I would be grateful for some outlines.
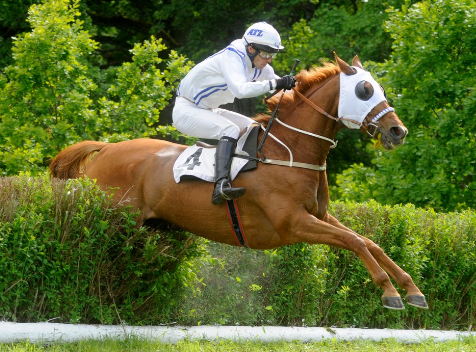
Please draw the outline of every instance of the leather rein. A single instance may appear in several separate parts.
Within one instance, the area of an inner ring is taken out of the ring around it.
[[[294,162],[292,153],[290,149],[286,145],[273,135],[269,132],[269,136],[288,150],[290,156],[290,160],[286,161],[273,159],[261,158],[257,160],[263,163],[292,167],[296,167],[308,169],[318,171],[326,171],[326,164],[320,165],[311,164],[305,163]],[[337,142],[329,138],[306,131],[296,128],[285,123],[278,118],[275,120],[282,125],[287,128],[303,134],[309,135],[313,137],[325,140],[331,143],[331,148],[335,148],[337,146]],[[340,120],[328,113],[310,100],[297,90],[293,88],[294,93],[295,93],[305,102],[313,108],[325,116],[329,118],[338,121]],[[328,81],[327,79],[325,82],[314,89],[310,94],[310,95],[314,94],[317,90],[321,89]],[[260,127],[264,130],[263,126]],[[273,95],[277,94],[275,92]]]

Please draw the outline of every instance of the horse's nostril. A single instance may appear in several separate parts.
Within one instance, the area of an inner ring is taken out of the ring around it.
[[[400,139],[406,138],[405,137],[408,132],[407,129],[400,127],[401,126],[391,127],[390,131],[393,137]]]

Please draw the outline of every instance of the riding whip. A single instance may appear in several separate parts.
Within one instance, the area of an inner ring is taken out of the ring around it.
[[[260,154],[262,155],[264,160],[267,158],[264,155],[261,151],[265,141],[278,110],[280,104],[283,97],[285,93],[286,89],[285,88],[282,90],[282,94],[271,116],[264,133],[262,138],[257,149]],[[290,76],[294,76],[296,68],[300,61],[299,59],[295,59],[294,65],[291,71]]]

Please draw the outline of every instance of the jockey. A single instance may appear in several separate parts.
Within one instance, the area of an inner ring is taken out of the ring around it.
[[[233,102],[235,98],[252,98],[279,89],[290,89],[296,85],[294,77],[287,75],[280,78],[269,64],[282,48],[280,36],[276,29],[265,22],[259,22],[254,24],[247,29],[243,37],[234,41],[230,45],[193,67],[180,83],[177,92],[177,96],[173,111],[173,124],[182,133],[200,138],[215,139],[219,140],[216,150],[215,163],[215,186],[212,198],[212,204],[220,204],[227,200],[242,196],[245,192],[245,188],[235,188],[230,185],[229,177],[232,157],[234,153],[240,133],[253,123],[252,119],[238,113],[219,108],[220,105]]]

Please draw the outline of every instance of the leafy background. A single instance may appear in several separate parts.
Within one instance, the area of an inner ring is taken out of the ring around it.
[[[372,149],[372,142],[359,132],[344,130],[339,133],[339,148],[331,152],[328,159],[332,199],[365,200],[374,199],[383,204],[409,203],[443,212],[474,208],[475,119],[476,105],[475,92],[476,4],[469,0],[411,1],[407,0],[375,1],[346,0],[321,2],[316,0],[234,2],[230,1],[139,1],[21,0],[1,2],[0,81],[0,174],[15,175],[24,172],[40,174],[55,154],[66,146],[84,139],[115,141],[140,137],[178,139],[183,143],[188,142],[169,126],[174,91],[180,79],[194,64],[241,36],[249,24],[262,20],[270,22],[280,31],[286,48],[272,64],[278,74],[287,73],[295,57],[301,60],[300,68],[307,68],[333,57],[333,50],[349,62],[355,53],[385,87],[391,102],[410,132],[405,145],[392,153]],[[230,108],[249,115],[262,108],[258,98],[234,102]]]

